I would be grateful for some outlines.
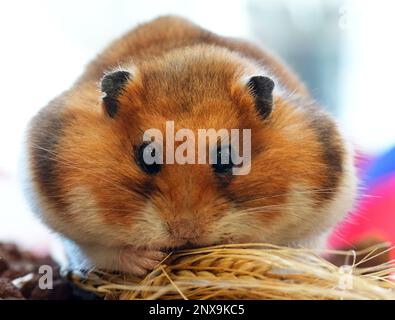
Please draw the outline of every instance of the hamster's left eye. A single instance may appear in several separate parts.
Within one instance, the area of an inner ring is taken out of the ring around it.
[[[220,174],[225,174],[230,172],[234,166],[234,164],[232,161],[232,150],[231,146],[227,146],[225,147],[219,147],[216,152],[214,156],[216,160],[216,161],[212,166],[214,170],[215,173]]]
[[[152,143],[143,143],[137,150],[136,161],[140,168],[146,173],[150,175],[154,175],[160,172],[162,166],[159,155],[159,151],[157,147]]]

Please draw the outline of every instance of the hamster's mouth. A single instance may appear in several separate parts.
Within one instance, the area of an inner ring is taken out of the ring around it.
[[[186,243],[185,245],[170,247],[166,247],[161,250],[162,251],[168,253],[180,251],[184,250],[188,250],[200,248],[201,246],[196,245],[191,243]]]
[[[176,252],[185,250],[189,250],[202,248],[208,246],[206,245],[199,245],[194,243],[188,242],[185,244],[180,246],[166,247],[162,248],[161,251],[168,253]],[[220,245],[218,244],[220,243],[212,243],[214,244],[210,244],[210,246]]]

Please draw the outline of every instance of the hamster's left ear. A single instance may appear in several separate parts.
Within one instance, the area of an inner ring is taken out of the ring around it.
[[[248,82],[248,86],[252,95],[255,99],[255,104],[258,112],[261,117],[265,119],[269,116],[272,110],[273,106],[273,90],[275,85],[273,80],[268,77],[262,76],[255,76],[250,78]]]
[[[118,111],[119,106],[118,99],[119,95],[121,94],[124,87],[128,80],[132,77],[129,71],[116,71],[105,74],[101,81],[101,91],[105,94],[103,98],[103,105],[107,114],[112,118],[114,118]]]

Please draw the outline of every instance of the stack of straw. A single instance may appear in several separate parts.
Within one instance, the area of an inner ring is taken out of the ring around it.
[[[392,261],[377,266],[366,268],[359,268],[360,264],[374,258],[383,253],[378,246],[357,253],[348,251],[328,251],[327,253],[354,257],[354,263],[347,267],[336,267],[312,250],[283,247],[266,244],[233,244],[190,250],[186,250],[171,254],[143,279],[139,279],[126,275],[108,273],[96,270],[84,275],[73,273],[72,278],[75,283],[82,288],[102,296],[106,299],[130,300],[141,299],[288,299],[395,299],[395,282],[391,281],[391,273],[395,273],[395,267]],[[362,254],[366,255],[356,264],[355,257]]]

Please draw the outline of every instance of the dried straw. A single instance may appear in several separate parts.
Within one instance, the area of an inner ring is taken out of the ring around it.
[[[84,275],[73,273],[72,278],[75,283],[82,288],[102,296],[106,299],[132,300],[139,299],[282,299],[395,299],[395,282],[390,280],[390,274],[395,272],[395,267],[393,261],[378,266],[366,268],[359,268],[360,263],[365,262],[386,251],[379,251],[382,246],[376,246],[357,253],[353,251],[326,251],[330,254],[344,255],[345,259],[350,256],[354,258],[354,264],[347,268],[335,266],[312,250],[295,248],[282,247],[266,244],[235,244],[181,251],[170,255],[142,280],[126,275],[108,273],[96,270]],[[355,263],[356,255],[365,255],[361,262]]]

